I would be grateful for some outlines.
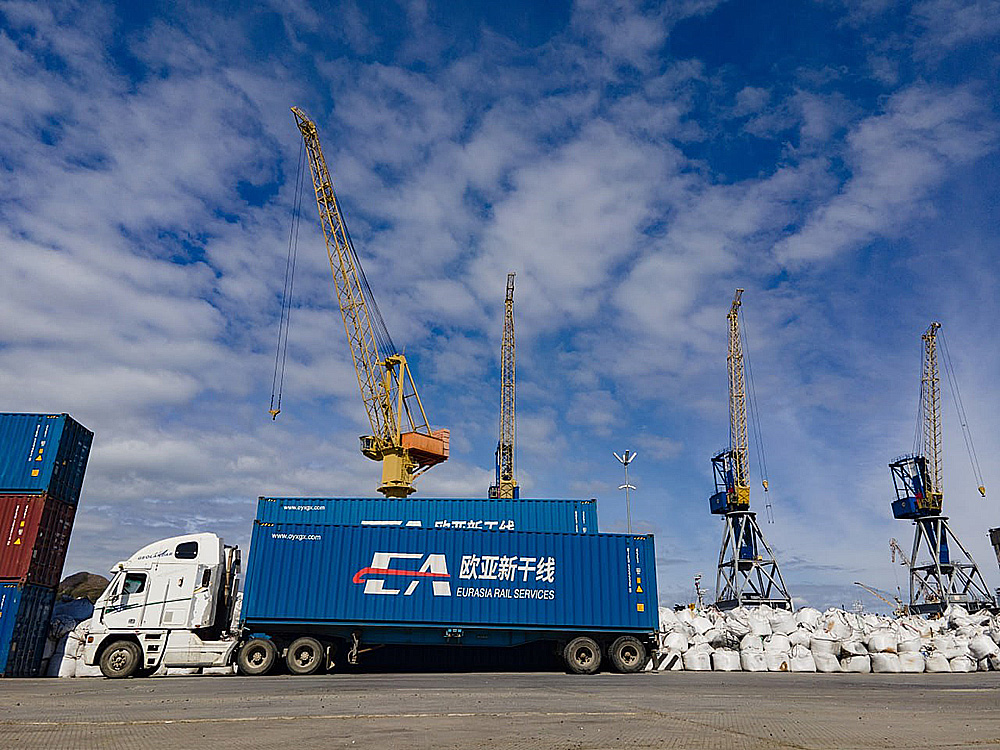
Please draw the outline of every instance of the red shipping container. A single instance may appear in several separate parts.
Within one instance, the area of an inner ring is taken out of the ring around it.
[[[48,495],[0,494],[0,580],[34,584],[53,588],[59,583],[72,529],[75,512],[75,507]]]

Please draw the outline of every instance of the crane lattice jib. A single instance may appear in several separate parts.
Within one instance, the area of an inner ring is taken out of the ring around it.
[[[393,406],[398,399],[394,392],[399,383],[386,369],[378,350],[370,312],[365,299],[357,258],[348,233],[321,147],[316,126],[299,108],[293,106],[292,110],[305,144],[327,251],[352,357],[364,403],[374,435],[386,445],[396,445],[399,441],[399,428]]]
[[[499,435],[499,479],[501,483],[513,483],[515,470],[514,466],[515,426],[515,346],[513,298],[515,273],[508,273],[505,303],[505,320],[501,352],[501,401]]]
[[[729,373],[730,411],[730,442],[732,453],[734,481],[738,504],[749,504],[748,431],[744,366],[739,324],[739,311],[743,289],[737,289],[728,315],[729,327],[729,343],[727,360]]]
[[[928,495],[940,497],[942,493],[942,427],[940,399],[940,380],[937,356],[937,331],[940,327],[940,323],[932,322],[922,337],[924,344],[924,355],[921,386],[921,405],[923,421],[923,454],[927,463]]]

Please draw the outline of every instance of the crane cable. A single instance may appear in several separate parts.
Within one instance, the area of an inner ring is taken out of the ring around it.
[[[767,468],[760,425],[760,420],[750,357],[750,350],[748,345],[746,313],[744,309],[740,335],[742,339],[750,413],[751,431],[755,445],[766,500],[765,505],[766,516],[769,523],[774,523],[773,509],[768,492],[769,485]]]
[[[300,222],[304,176],[304,143],[300,141],[296,175],[286,258],[285,275],[281,303],[281,307],[269,412],[274,421],[280,412],[287,355],[288,332],[293,295],[294,274],[297,257],[297,247]]]
[[[962,401],[947,342],[942,330],[938,334],[943,344],[944,364],[949,385],[960,421],[967,450],[980,494],[986,498],[986,490],[977,455],[974,447],[965,409]]]

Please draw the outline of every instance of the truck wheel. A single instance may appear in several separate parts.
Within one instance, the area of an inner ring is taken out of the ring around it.
[[[563,656],[569,670],[576,674],[593,674],[598,671],[601,661],[601,651],[599,645],[590,637],[577,637],[570,641],[564,649]]]
[[[310,637],[301,637],[292,642],[288,649],[286,657],[286,664],[290,673],[297,675],[309,675],[318,671],[323,665],[325,653],[323,646],[318,640]]]
[[[237,661],[239,670],[242,674],[254,676],[263,675],[271,670],[277,658],[277,649],[271,640],[263,638],[253,638],[240,650]]]
[[[103,675],[110,679],[118,679],[130,677],[137,671],[140,660],[140,651],[138,645],[131,641],[120,640],[114,642],[105,649],[100,660],[100,669]]]
[[[636,638],[632,636],[621,636],[612,643],[609,650],[609,655],[613,668],[619,673],[632,673],[640,671],[645,665],[647,658],[645,646]]]

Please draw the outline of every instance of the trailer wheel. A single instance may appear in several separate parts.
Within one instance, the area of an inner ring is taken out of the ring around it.
[[[291,643],[287,651],[286,662],[289,672],[296,675],[310,675],[318,671],[323,665],[325,657],[325,650],[319,641],[311,637],[300,637]]]
[[[140,651],[138,645],[132,641],[120,640],[112,643],[102,653],[100,661],[100,670],[104,676],[110,679],[118,679],[130,677],[137,671],[140,660]]]
[[[242,674],[254,676],[263,675],[270,671],[273,667],[277,657],[277,649],[271,640],[264,638],[252,638],[240,651],[237,660],[239,670]]]
[[[601,661],[601,650],[596,641],[588,637],[578,637],[571,640],[564,649],[563,656],[569,670],[576,674],[593,674],[598,671]]]
[[[612,643],[609,649],[609,655],[613,668],[619,673],[632,673],[640,671],[645,665],[647,658],[645,646],[636,638],[632,636],[621,636]]]

